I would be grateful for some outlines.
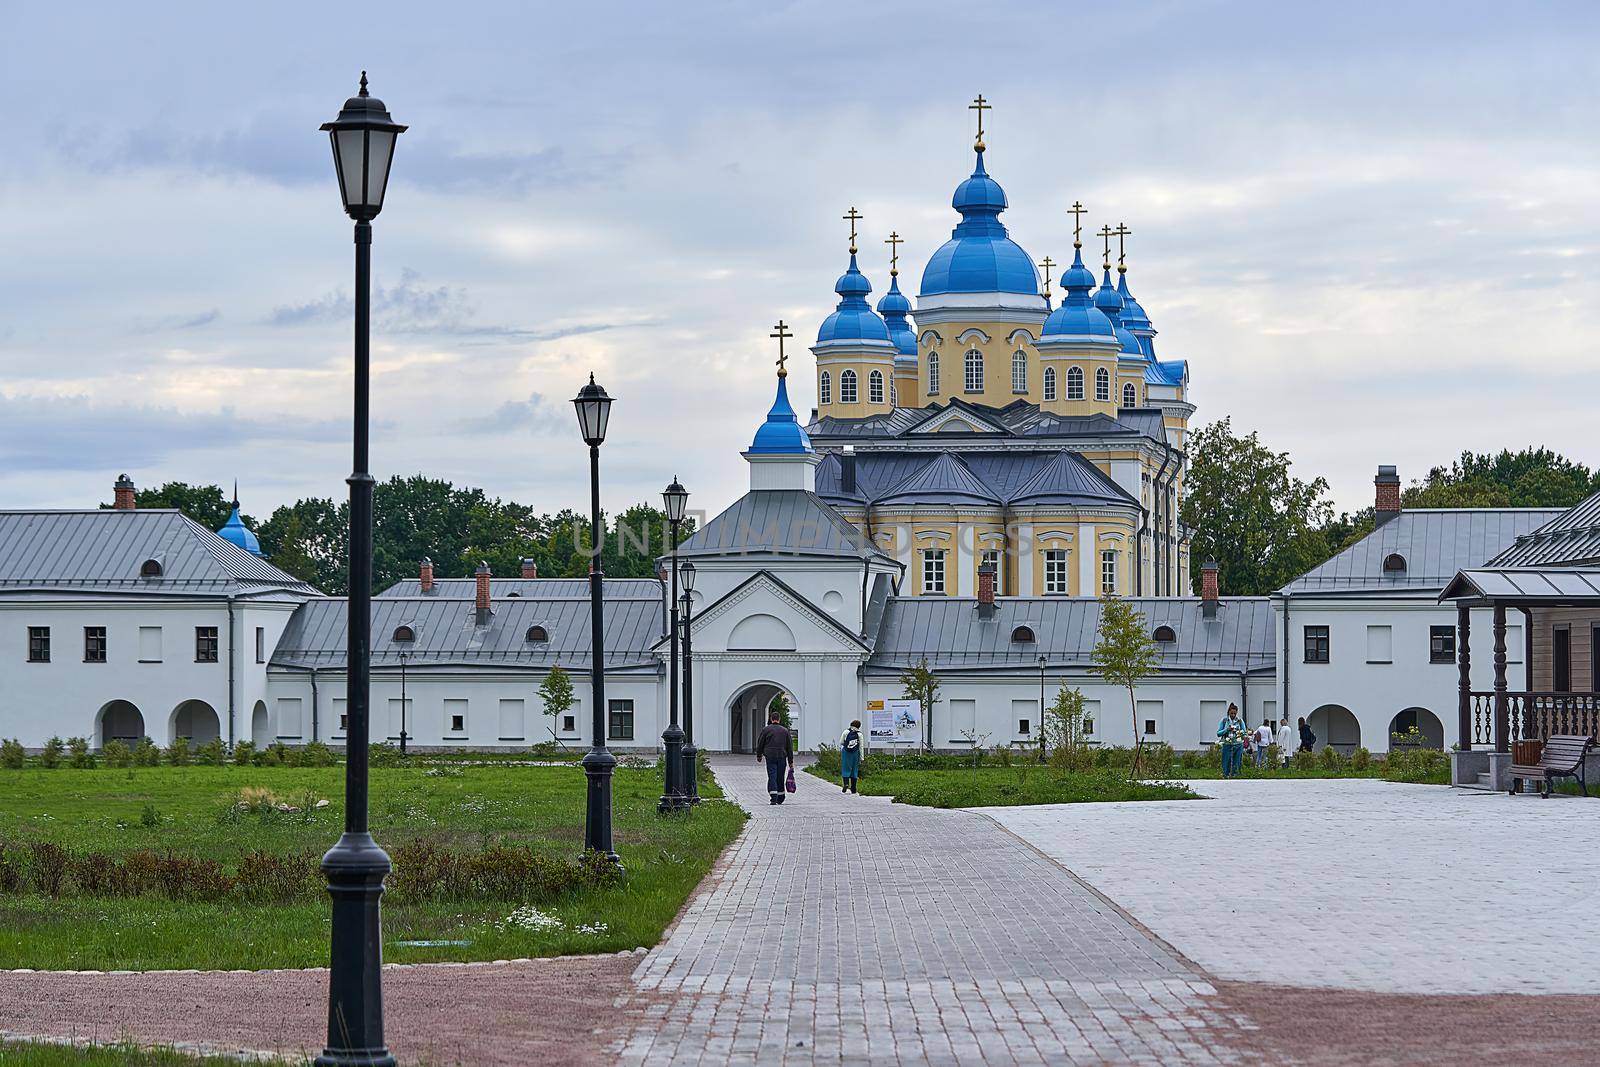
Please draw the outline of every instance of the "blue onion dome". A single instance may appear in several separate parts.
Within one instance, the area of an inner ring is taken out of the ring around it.
[[[1111,282],[1109,264],[1104,269],[1101,287],[1095,291],[1093,304],[1104,313],[1112,324],[1123,353],[1142,358],[1144,354],[1139,345],[1137,338],[1122,322],[1123,301],[1119,293]]]
[[[748,451],[757,454],[806,454],[812,451],[808,435],[800,424],[788,398],[786,384],[787,374],[780,369],[775,402],[769,411],[766,421],[758,430]]]
[[[855,253],[852,251],[847,271],[837,281],[835,291],[841,298],[836,310],[825,319],[818,332],[817,344],[848,342],[870,342],[889,343],[890,339],[888,329],[883,319],[873,311],[866,298],[871,292],[871,284],[858,269]]]
[[[1093,274],[1082,263],[1081,249],[1075,246],[1074,263],[1062,277],[1064,294],[1061,305],[1047,317],[1041,332],[1041,342],[1057,339],[1087,339],[1104,342],[1120,343],[1111,320],[1096,305],[1089,295],[1094,283]]]
[[[951,202],[963,219],[953,230],[952,237],[933,254],[925,269],[919,294],[924,297],[955,293],[1010,293],[1038,296],[1041,282],[1030,256],[1011,239],[999,216],[1008,205],[1004,190],[984,169],[984,149],[977,148],[975,172],[957,187]]]
[[[242,523],[239,503],[235,499],[229,518],[223,527],[216,532],[219,537],[257,556],[261,556],[262,552],[256,535]]]
[[[1124,324],[1131,329],[1149,328],[1150,320],[1142,307],[1134,297],[1128,287],[1126,269],[1120,267],[1117,291],[1122,301],[1123,309],[1121,318]]]
[[[890,287],[877,306],[877,310],[884,320],[890,339],[895,345],[898,355],[915,357],[917,353],[916,335],[907,318],[912,309],[910,301],[898,287],[897,271],[892,271]]]

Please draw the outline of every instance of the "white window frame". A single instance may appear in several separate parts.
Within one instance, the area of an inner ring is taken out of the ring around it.
[[[1107,549],[1101,551],[1101,594],[1115,594],[1117,590],[1117,558],[1118,554],[1115,549]]]
[[[1043,400],[1048,401],[1056,400],[1057,373],[1055,367],[1045,367],[1042,373],[1042,383]]]
[[[1095,380],[1096,384],[1096,402],[1109,402],[1111,397],[1110,372],[1104,367],[1096,368]]]
[[[1069,595],[1069,584],[1068,554],[1066,549],[1049,549],[1044,552],[1044,591],[1046,595],[1059,596]]]
[[[1085,397],[1085,385],[1083,368],[1074,366],[1069,368],[1067,372],[1067,399],[1082,401]]]
[[[922,551],[923,569],[922,591],[924,595],[944,595],[947,589],[946,580],[946,568],[947,550],[930,548]]]
[[[839,402],[843,404],[853,404],[857,402],[858,395],[857,382],[857,376],[854,370],[848,368],[840,372],[839,389]]]
[[[937,395],[940,391],[940,373],[939,354],[935,351],[930,351],[927,361],[928,375],[928,395]]]
[[[1135,386],[1132,382],[1124,383],[1123,391],[1123,401],[1122,406],[1125,408],[1132,408],[1137,407],[1137,391]]]
[[[1012,388],[1014,393],[1025,394],[1028,388],[1027,376],[1027,355],[1023,350],[1019,349],[1013,353],[1012,362]]]
[[[984,369],[982,353],[974,347],[965,353],[963,363],[964,375],[963,380],[965,393],[982,393],[984,389]]]
[[[832,383],[830,371],[824,370],[820,373],[819,382],[819,404],[826,405],[832,403]]]
[[[869,403],[881,405],[884,401],[884,378],[881,371],[874,369],[869,373]]]

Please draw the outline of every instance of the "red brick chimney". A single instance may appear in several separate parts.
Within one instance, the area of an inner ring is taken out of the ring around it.
[[[978,602],[977,607],[980,617],[985,618],[992,617],[995,609],[995,585],[996,577],[995,566],[988,564],[984,564],[978,568]]]
[[[533,558],[525,557],[521,559],[521,577],[525,579],[537,579],[539,575],[536,562]]]
[[[1203,616],[1207,618],[1215,617],[1220,603],[1218,572],[1218,563],[1209,560],[1202,564],[1201,573],[1201,596]]]
[[[1395,465],[1380,465],[1375,480],[1375,525],[1380,526],[1401,514],[1400,482]]]
[[[136,493],[135,484],[125,472],[114,482],[114,498],[113,509],[118,510],[136,510]]]
[[[420,563],[419,576],[420,589],[422,593],[431,593],[434,588],[434,567],[430,557],[424,557]]]
[[[489,566],[486,561],[480,563],[475,572],[476,583],[475,604],[479,618],[484,620],[491,612],[491,594],[490,590],[491,574]]]

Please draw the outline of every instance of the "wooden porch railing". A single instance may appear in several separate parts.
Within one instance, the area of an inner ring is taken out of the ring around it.
[[[1509,752],[1511,743],[1523,740],[1543,740],[1553,735],[1585,735],[1600,738],[1600,693],[1510,691],[1506,693],[1506,720],[1504,738],[1497,737],[1495,718],[1495,691],[1474,691],[1470,695],[1471,715],[1470,745],[1474,748],[1490,748]]]

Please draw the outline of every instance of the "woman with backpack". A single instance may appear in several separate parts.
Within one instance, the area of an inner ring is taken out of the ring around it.
[[[1309,726],[1305,717],[1299,717],[1298,726],[1300,738],[1300,744],[1297,751],[1312,752],[1316,740],[1316,736]]]
[[[842,792],[857,793],[862,753],[861,722],[854,719],[840,738],[840,755]]]

